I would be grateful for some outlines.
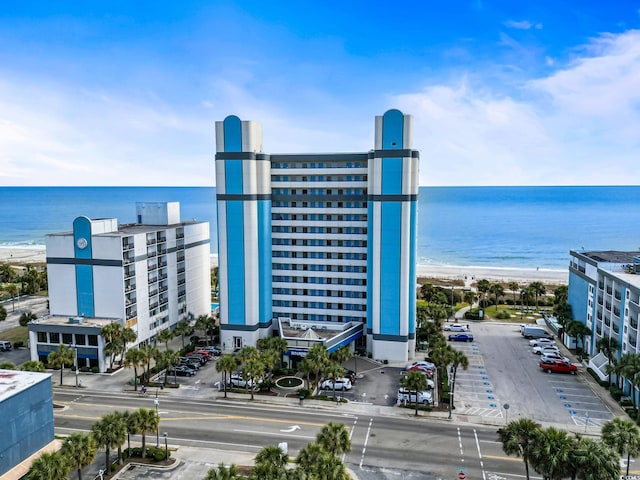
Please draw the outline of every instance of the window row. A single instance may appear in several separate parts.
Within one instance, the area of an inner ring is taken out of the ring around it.
[[[69,345],[83,345],[98,346],[98,335],[74,334],[70,333],[48,332],[37,332],[37,341],[40,343],[46,343],[58,345],[62,344]]]
[[[272,220],[310,221],[367,221],[367,214],[300,214],[277,213],[272,213]]]
[[[301,233],[324,234],[367,234],[367,227],[337,227],[303,226],[272,226],[272,233]]]
[[[285,311],[279,312],[274,311],[274,317],[287,317],[293,320],[301,320],[316,321],[345,323],[348,322],[364,322],[365,317],[360,316],[360,317],[344,315],[329,315],[317,314],[297,313]]]
[[[367,175],[331,175],[327,176],[323,175],[272,175],[271,179],[273,183],[279,181],[288,182],[316,182],[339,181],[367,181]]]
[[[328,162],[330,161],[314,162],[271,162],[271,169],[298,168],[367,168],[367,162],[363,161],[336,161]]]
[[[293,301],[287,300],[273,300],[273,307],[300,308],[308,308],[327,309],[336,310],[359,311],[366,311],[366,305],[356,304],[329,303],[323,302]]]
[[[330,189],[322,188],[312,189],[280,188],[274,188],[272,191],[272,195],[318,195],[322,196],[341,195],[355,195],[362,196],[368,194],[365,188],[355,188],[351,189],[347,188]],[[328,177],[329,180],[332,177]]]
[[[273,282],[300,283],[307,284],[338,285],[366,286],[366,279],[356,278],[326,278],[299,276],[285,276],[275,275],[271,277]]]
[[[272,202],[272,207],[295,208],[363,208],[367,208],[367,201],[328,201],[327,202],[321,201],[286,201],[276,200]]]
[[[278,238],[272,238],[272,245],[299,246],[337,247],[367,247],[367,240],[340,240],[318,239],[300,239]]]
[[[327,290],[305,289],[275,288],[271,290],[274,295],[297,295],[314,296],[327,297],[350,298],[366,298],[366,292],[357,291]]]
[[[274,263],[271,270],[298,271],[329,272],[366,273],[367,269],[366,266],[338,265],[328,265],[306,264],[284,264]]]
[[[359,260],[367,260],[367,253],[353,253],[331,252],[308,252],[286,251],[272,251],[272,258],[289,258],[316,259]]]

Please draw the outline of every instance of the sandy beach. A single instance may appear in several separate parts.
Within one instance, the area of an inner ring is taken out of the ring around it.
[[[418,278],[437,278],[455,280],[472,280],[487,279],[491,281],[496,281],[525,283],[536,281],[552,284],[566,284],[568,280],[568,270],[534,269],[499,267],[471,266],[417,265],[417,274]],[[34,263],[46,263],[46,253],[43,247],[26,248],[8,247],[0,247],[0,262],[7,262],[19,264]],[[211,254],[211,267],[216,266],[218,260],[216,254]]]

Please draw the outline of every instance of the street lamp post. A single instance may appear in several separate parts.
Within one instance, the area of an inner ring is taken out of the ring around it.
[[[78,358],[77,349],[78,347],[74,344],[69,344],[69,348],[73,348],[74,350],[74,361],[75,381],[75,387],[76,389],[79,387],[78,372],[79,374],[78,363]]]
[[[156,430],[156,448],[159,448],[159,430],[160,418],[158,409],[159,407],[158,391],[164,387],[161,384],[160,386],[156,388],[156,390],[154,402],[156,412],[156,416],[158,420],[158,426]]]
[[[448,419],[451,420],[452,418],[452,411],[454,398],[455,380],[453,376],[454,371],[452,366],[449,373],[449,383],[450,387],[449,398],[449,404]]]
[[[167,442],[168,434],[169,433],[165,432],[163,434],[165,445],[165,460],[167,463],[168,459],[168,446]]]

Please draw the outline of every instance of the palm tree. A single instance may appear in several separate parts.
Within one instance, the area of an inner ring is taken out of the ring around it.
[[[227,398],[227,372],[230,376],[230,374],[237,369],[238,365],[234,356],[229,354],[225,354],[220,358],[216,364],[216,371],[223,373],[223,377],[224,397]]]
[[[142,438],[142,458],[146,457],[146,432],[156,433],[159,427],[159,420],[158,416],[154,410],[141,408],[137,412],[138,418],[138,422],[139,432]]]
[[[246,381],[246,386],[247,390],[251,389],[251,400],[254,400],[254,392],[257,385],[258,381],[264,374],[265,364],[258,358],[249,358],[243,366],[242,378]]]
[[[288,456],[280,447],[271,445],[263,448],[258,452],[255,458],[255,466],[252,472],[252,478],[259,480],[276,480],[286,478],[286,472],[285,467],[288,462]]]
[[[18,288],[13,282],[6,287],[7,291],[11,296],[12,300],[12,312],[15,312],[15,299],[18,295]]]
[[[121,354],[120,361],[120,365],[122,365],[124,358],[124,356],[127,350],[127,344],[135,342],[137,338],[136,332],[132,328],[128,327],[122,331],[120,349],[119,353]]]
[[[464,303],[468,303],[470,308],[474,306],[473,305],[476,299],[476,294],[472,291],[469,290],[464,293],[463,298]]]
[[[138,378],[137,369],[144,365],[145,359],[145,353],[141,350],[137,348],[133,348],[126,351],[124,363],[126,368],[134,368],[134,391],[137,391],[137,382]]]
[[[127,411],[123,413],[124,421],[126,425],[127,433],[127,451],[130,456],[131,453],[130,436],[140,433],[140,417],[138,411],[130,412]]]
[[[640,452],[640,432],[637,426],[634,422],[617,417],[606,423],[601,430],[602,441],[617,452],[621,456],[627,453],[627,464],[626,475],[629,475],[630,456],[636,457]]]
[[[616,338],[612,337],[604,337],[597,340],[596,345],[596,350],[605,354],[610,364],[613,364],[613,360],[615,356],[615,353],[619,350],[620,346]],[[609,388],[611,385],[611,376],[609,375],[608,383],[609,381]]]
[[[165,351],[168,350],[168,342],[172,340],[174,336],[173,332],[167,328],[167,329],[163,330],[158,334],[157,339],[160,342],[165,343]]]
[[[189,324],[189,323],[183,320],[183,321],[178,322],[174,329],[174,333],[181,336],[182,340],[182,349],[186,348],[185,347],[185,336],[190,334],[192,332],[192,328]]]
[[[45,365],[40,361],[31,361],[31,360],[26,362],[21,366],[20,370],[24,371],[39,372],[43,373],[47,370],[46,369]]]
[[[568,287],[569,286],[563,285],[554,290],[554,304],[568,303]]]
[[[101,335],[105,342],[104,352],[110,356],[110,369],[113,369],[113,365],[116,356],[120,351],[121,340],[123,332],[122,324],[118,322],[112,322],[101,328]]]
[[[168,350],[164,352],[164,360],[166,369],[165,374],[164,384],[167,385],[167,377],[168,373],[174,366],[178,365],[180,361],[180,357],[179,353],[173,350]],[[177,374],[174,369],[174,384],[177,384]]]
[[[409,400],[411,396],[411,392],[415,392],[415,416],[419,415],[418,414],[418,392],[425,390],[427,387],[427,381],[424,374],[422,372],[413,370],[415,371],[409,371],[405,377],[401,381],[402,385],[409,390]]]
[[[622,370],[623,376],[630,382],[631,386],[630,396],[632,397],[633,405],[637,410],[636,389],[640,384],[640,354],[636,353],[631,354],[626,354],[622,357],[621,362],[624,366]]]
[[[477,282],[477,291],[482,295],[482,299],[485,299],[484,298],[489,291],[491,284],[492,283],[488,280],[486,279],[482,279]]]
[[[34,460],[27,476],[26,475],[27,480],[66,480],[73,467],[69,465],[67,459],[59,450],[58,452],[44,453],[38,458]]]
[[[571,467],[571,456],[575,446],[574,438],[573,440],[566,431],[560,430],[553,427],[549,427],[545,429],[540,430],[532,445],[530,453],[530,461],[535,471],[541,474],[544,480],[560,480],[566,477],[570,473]]]
[[[5,283],[12,283],[16,278],[16,273],[14,269],[11,265],[7,263],[2,263],[4,264],[0,264],[0,282]]]
[[[350,358],[351,358],[352,354],[350,347],[346,346],[341,346],[330,354],[330,358],[334,361],[341,365]]]
[[[563,303],[561,304],[557,304],[554,308],[554,313],[556,317],[558,322],[562,327],[560,330],[561,336],[561,340],[564,341],[564,335],[569,324],[573,320],[572,307],[567,303]]]
[[[324,425],[316,437],[317,444],[325,451],[336,456],[351,450],[351,442],[349,432],[345,424],[329,422],[328,424]]]
[[[345,369],[341,367],[337,362],[331,361],[323,370],[324,374],[327,379],[333,380],[333,398],[337,400],[335,389],[336,385],[336,379],[341,378],[345,375]]]
[[[25,327],[33,320],[37,319],[37,315],[29,311],[30,312],[26,312],[22,313],[19,319],[19,325],[23,327]]]
[[[6,320],[8,314],[4,306],[0,305],[0,322]]]
[[[530,288],[535,296],[536,311],[537,309],[538,311],[538,302],[539,296],[545,295],[546,293],[546,289],[545,285],[541,282],[537,281],[530,283],[528,287]]]
[[[91,429],[95,441],[98,448],[105,448],[105,469],[109,474],[111,471],[110,452],[112,448],[119,448],[123,444],[126,437],[126,427],[124,423],[118,415],[110,414],[101,418],[98,422],[94,423]]]
[[[577,478],[587,480],[618,480],[620,477],[620,459],[616,452],[610,447],[603,442],[588,438],[578,438],[576,447],[571,456],[571,462],[573,469],[573,478]]]
[[[329,362],[328,352],[326,347],[323,345],[318,343],[313,345],[308,351],[305,360],[315,374],[315,382],[313,390],[315,390],[320,379],[320,374]]]
[[[498,430],[499,440],[503,446],[503,451],[508,455],[514,455],[522,458],[525,465],[525,469],[526,479],[529,480],[529,461],[532,447],[541,429],[541,425],[533,420],[526,418],[522,418],[517,420],[509,422],[504,428]]]
[[[91,464],[95,459],[97,451],[97,447],[94,438],[89,434],[76,432],[65,438],[61,448],[62,453],[66,458],[69,466],[77,469],[78,480],[82,480],[82,468]]]
[[[210,469],[204,479],[205,480],[238,480],[245,477],[240,476],[236,465],[232,464],[228,467],[225,466],[224,463],[220,463],[217,468]]]
[[[148,382],[149,377],[150,367],[151,360],[156,357],[157,347],[151,344],[147,344],[140,348],[144,355],[144,360],[146,367],[145,377]]]
[[[310,478],[316,478],[313,475],[320,472],[319,467],[325,457],[330,455],[318,443],[312,442],[299,451],[296,461],[299,468],[310,476]],[[317,478],[322,478],[319,475]]]
[[[194,327],[198,330],[202,330],[204,334],[204,338],[206,339],[209,332],[211,332],[210,344],[213,344],[213,330],[215,326],[215,320],[212,316],[204,315],[200,315],[197,319]]]
[[[503,286],[499,283],[492,283],[489,288],[489,292],[493,294],[495,299],[495,309],[497,313],[498,308],[499,298],[504,295],[504,290]]]
[[[508,289],[511,290],[513,297],[513,304],[515,308],[516,302],[516,298],[520,291],[520,288],[518,282],[512,281],[508,283]]]
[[[48,363],[53,366],[54,369],[60,368],[60,385],[63,385],[63,372],[65,365],[69,365],[73,364],[74,360],[74,353],[73,349],[61,343],[57,351],[53,351],[48,354],[47,359]]]
[[[581,322],[577,320],[572,320],[567,326],[566,333],[572,337],[576,338],[576,350],[579,350],[581,358],[584,351],[585,337],[591,335],[591,331],[586,325]],[[580,340],[580,347],[578,347],[578,340]]]
[[[469,365],[469,361],[465,354],[461,351],[455,350],[451,356],[452,377],[449,406],[450,412],[454,407],[454,397],[456,376],[458,367],[462,367],[465,371]]]

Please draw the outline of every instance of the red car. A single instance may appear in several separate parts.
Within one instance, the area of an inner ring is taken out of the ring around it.
[[[541,369],[542,369],[548,373],[556,372],[561,373],[570,373],[575,375],[577,371],[577,366],[569,362],[562,360],[558,360],[550,359],[548,360],[541,360],[539,365]]]

